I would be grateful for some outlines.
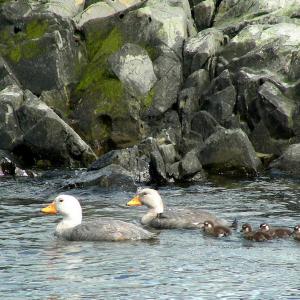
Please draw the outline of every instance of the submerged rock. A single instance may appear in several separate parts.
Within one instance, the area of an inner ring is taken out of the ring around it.
[[[136,186],[130,172],[118,165],[111,164],[99,170],[90,171],[88,172],[84,172],[76,177],[66,181],[64,187],[66,189],[84,187],[98,187],[107,189],[112,190],[117,190],[136,191]]]

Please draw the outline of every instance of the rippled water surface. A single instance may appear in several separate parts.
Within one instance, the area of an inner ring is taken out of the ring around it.
[[[195,230],[166,230],[161,232],[156,242],[123,242],[119,243],[97,242],[68,242],[58,240],[52,235],[59,217],[42,215],[39,210],[57,195],[59,182],[64,178],[52,179],[21,179],[15,180],[0,178],[0,299],[156,299],[300,299],[300,243],[292,239],[255,243],[243,240],[238,232],[225,239],[210,238]],[[275,178],[264,177],[253,181],[221,181],[212,180],[208,183],[183,188],[171,187],[159,189],[164,201],[171,207],[205,208],[229,220],[238,219],[240,224],[247,221],[256,226],[263,222],[268,222],[275,225],[286,225],[291,227],[300,222],[299,182]],[[127,208],[125,204],[133,194],[126,192],[114,192],[108,193],[95,189],[80,189],[67,191],[81,200],[85,220],[107,216],[137,223],[145,208]]]

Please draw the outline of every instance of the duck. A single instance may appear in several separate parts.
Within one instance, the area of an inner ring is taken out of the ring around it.
[[[270,225],[266,223],[262,223],[261,225],[260,223],[260,230],[263,232],[267,232],[274,238],[286,238],[290,236],[291,236],[292,232],[290,229],[286,228],[270,228]]]
[[[82,220],[82,209],[80,203],[74,196],[68,195],[58,195],[50,205],[41,209],[42,212],[46,214],[61,214],[63,218],[58,224],[55,231],[55,235],[56,237],[71,241],[113,241],[136,240],[146,240],[155,238],[156,234],[148,231],[137,225],[119,220],[111,219],[99,219],[91,222],[83,223]]]
[[[272,237],[269,233],[260,231],[254,231],[252,230],[252,226],[248,223],[244,223],[240,232],[242,232],[245,239],[253,241],[260,242],[273,239],[272,238]]]
[[[203,230],[206,234],[211,235],[215,237],[222,237],[231,235],[231,230],[227,227],[219,225],[215,225],[212,221],[206,220],[203,224]]]
[[[300,241],[300,224],[296,225],[294,228],[293,235],[295,240]]]
[[[205,220],[212,221],[216,225],[228,226],[228,222],[222,219],[218,218],[214,215],[208,212],[203,210],[179,209],[178,210],[172,209],[165,209],[163,201],[158,191],[150,188],[145,188],[138,192],[135,197],[130,200],[127,204],[127,206],[140,206],[144,205],[149,208],[148,212],[141,218],[141,225],[147,226],[158,229],[191,229],[202,228]]]

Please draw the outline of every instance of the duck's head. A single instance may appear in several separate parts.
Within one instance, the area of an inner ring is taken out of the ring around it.
[[[147,188],[138,192],[136,196],[130,200],[127,204],[129,206],[138,206],[145,205],[149,208],[155,210],[156,213],[162,213],[164,209],[163,202],[160,195],[159,194],[156,190],[148,188]]]
[[[243,233],[252,232],[252,228],[250,224],[246,223],[242,225],[242,228],[240,232],[245,232]]]
[[[294,233],[300,233],[300,224],[299,224],[295,226],[294,229]]]
[[[266,223],[262,223],[261,225],[260,223],[260,230],[264,232],[266,232],[270,230],[270,226]]]
[[[43,213],[50,214],[56,214],[58,213],[63,215],[64,219],[74,220],[75,221],[80,223],[82,218],[82,211],[81,206],[78,200],[74,197],[70,195],[60,195],[55,198],[55,199],[50,205],[46,207],[41,210]]]
[[[203,225],[203,229],[206,230],[208,230],[214,228],[214,223],[210,221],[206,220],[208,221],[204,221]]]

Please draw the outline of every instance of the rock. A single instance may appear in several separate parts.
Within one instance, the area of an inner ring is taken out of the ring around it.
[[[289,22],[293,23],[293,13],[300,10],[300,4],[298,0],[290,1],[286,0],[282,1],[272,0],[251,0],[247,2],[231,0],[224,0],[226,1],[221,1],[214,22],[214,26],[222,30],[227,34],[234,35],[243,28],[250,24],[271,24]]]
[[[200,154],[200,160],[204,168],[208,170],[209,172],[217,174],[222,174],[238,176],[254,176],[256,175],[261,164],[260,160],[258,159],[254,149],[246,134],[240,129],[233,130],[219,130],[205,141],[205,145]]]
[[[104,1],[100,1],[89,6],[82,12],[74,18],[76,25],[79,29],[92,30],[98,27],[104,19],[114,18],[116,16],[123,18],[125,13],[130,10],[135,9],[143,4],[146,0],[141,0],[123,1],[119,0],[113,1],[108,0]]]
[[[201,108],[202,109],[207,111],[223,126],[226,122],[228,120],[232,117],[234,108],[236,101],[236,93],[235,89],[233,85],[231,85],[224,89],[215,93],[215,94],[208,96],[206,96],[203,104]]]
[[[132,191],[136,191],[136,186],[133,179],[128,171],[121,167],[117,165],[111,164],[99,170],[89,171],[76,176],[77,177],[66,181],[64,187],[66,189],[82,187],[98,187],[110,190]]]
[[[12,85],[14,86],[9,86],[0,92],[0,149],[11,151],[17,146],[18,146],[21,141],[23,132],[21,128],[18,125],[18,121],[16,117],[17,110],[20,108],[23,103],[23,92],[18,86]]]
[[[138,97],[147,94],[151,89],[157,80],[157,79],[154,73],[152,62],[147,53],[144,49],[137,45],[127,43],[118,51],[113,54],[108,58],[108,62],[112,70],[119,79],[130,92],[133,96]]]
[[[300,174],[300,144],[294,144],[289,146],[279,158],[275,160],[270,164],[270,168],[280,170],[287,173],[287,174],[299,176]]]
[[[202,173],[205,178],[204,171],[202,168],[202,166],[195,152],[196,151],[191,151],[185,154],[185,155],[180,162],[179,166],[179,170],[181,178],[183,179],[190,178],[197,173]]]
[[[211,27],[216,7],[215,2],[215,0],[206,0],[204,1],[199,3],[193,7],[195,23],[196,23],[198,31]]]
[[[205,69],[209,71],[210,60],[214,57],[224,43],[224,37],[221,31],[214,28],[209,28],[202,31],[198,33],[196,37],[193,37],[187,40],[184,46],[183,52],[184,60],[184,76],[186,77],[192,73],[200,69]]]
[[[61,90],[78,81],[78,70],[80,65],[84,63],[84,57],[80,48],[74,38],[74,29],[71,20],[52,13],[46,13],[42,10],[33,10],[29,7],[24,10],[18,7],[14,9],[14,5],[21,5],[19,1],[12,1],[7,4],[7,8],[0,11],[0,33],[1,37],[0,46],[0,53],[4,58],[15,78],[19,81],[23,88],[31,90],[34,94],[39,95],[45,90]]]
[[[266,82],[260,86],[258,92],[260,96],[260,100],[257,106],[259,115],[268,129],[272,137],[277,138],[289,139],[294,136],[293,127],[293,117],[296,110],[296,105],[295,101],[284,96],[277,86],[270,82]]]
[[[177,157],[176,149],[175,148],[173,144],[163,144],[158,147],[163,159],[165,163],[166,164],[170,164],[174,163]]]
[[[131,176],[134,180],[136,182],[142,183],[146,183],[150,182],[149,165],[150,159],[148,153],[144,153],[137,148],[139,147],[134,147],[132,148],[123,149],[117,150],[113,150],[105,154],[98,159],[89,166],[88,171],[99,170],[113,164],[114,165],[118,165],[130,172]]]
[[[51,162],[51,165],[58,166],[72,166],[81,165],[86,166],[97,157],[95,155],[87,144],[81,139],[79,135],[56,115],[48,106],[37,99],[34,95],[27,91],[25,91],[25,100],[23,105],[18,109],[17,114],[20,127],[24,133],[23,136],[23,144],[32,154],[36,160],[47,160]]]
[[[9,86],[12,85],[20,86],[20,84],[17,79],[14,75],[9,67],[0,54],[0,91]]]
[[[280,156],[290,143],[290,140],[280,139],[276,139],[272,137],[263,120],[256,124],[254,128],[249,135],[249,139],[250,139],[257,152],[273,154],[277,156]]]
[[[0,105],[4,109],[0,111],[0,117],[3,121],[0,131],[0,148],[8,150],[12,152],[17,156],[21,157],[27,164],[32,165],[39,161],[48,161],[53,166],[85,166],[96,158],[88,145],[80,138],[76,132],[72,129],[53,112],[46,104],[42,102],[30,92],[28,90],[24,92],[15,86],[11,86],[0,92]]]
[[[205,92],[209,85],[210,81],[208,72],[204,69],[201,69],[194,72],[190,75],[188,77],[185,81],[183,87],[186,88],[195,88],[198,95],[199,96]]]
[[[151,181],[160,184],[165,183],[168,181],[166,171],[166,167],[162,156],[160,152],[158,151],[153,151],[150,156],[150,165],[149,172],[150,170]]]
[[[204,141],[210,136],[222,128],[219,124],[211,115],[211,114],[205,111],[200,111],[196,113],[195,113],[191,121],[191,130],[196,133],[201,134],[200,135]]]
[[[72,18],[83,10],[85,4],[85,0],[49,0],[45,5],[47,11],[51,12],[57,15],[59,15],[65,18]]]

